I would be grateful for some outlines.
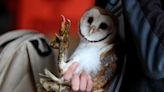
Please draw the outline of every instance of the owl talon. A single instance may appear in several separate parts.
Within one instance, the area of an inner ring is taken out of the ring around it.
[[[58,34],[54,34],[56,35],[56,43],[58,43],[59,44],[61,40],[61,38]]]
[[[45,69],[44,72],[46,76],[55,82],[59,83],[60,84],[64,83],[63,82],[63,80],[58,78],[49,71],[50,70]]]
[[[62,15],[61,14],[62,19],[61,26],[61,31],[64,31],[65,29],[65,24],[66,20],[64,16]]]
[[[58,78],[47,69],[44,70],[45,75],[44,76],[50,79],[58,84],[63,85],[70,85],[69,81],[67,81],[62,78]]]
[[[68,89],[69,91],[70,87],[63,85],[61,85],[55,82],[53,82],[47,79],[40,78],[40,83],[41,83],[43,88],[48,92],[55,92],[53,91],[58,92],[69,92]]]
[[[50,42],[50,46],[55,49],[59,49],[59,45],[55,40]]]
[[[69,31],[71,24],[71,23],[70,19],[67,19],[68,24],[67,25],[67,33]]]
[[[63,15],[61,15],[62,19],[62,22],[65,23],[66,21],[65,16]]]
[[[50,91],[61,92],[65,92],[65,90],[66,90],[70,89],[68,88],[70,85],[70,81],[67,81],[62,78],[58,78],[49,71],[50,70],[45,69],[44,71],[45,75],[42,74],[38,74],[41,76],[46,78],[40,78],[40,82],[42,86],[45,90],[49,92]],[[62,91],[63,89],[64,91]]]

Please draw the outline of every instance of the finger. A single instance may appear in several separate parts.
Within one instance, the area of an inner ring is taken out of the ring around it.
[[[86,91],[87,81],[88,77],[87,79],[88,75],[83,71],[80,76],[80,91]]]
[[[72,78],[71,84],[72,86],[72,90],[74,91],[78,91],[79,89],[80,80],[78,75],[74,74]]]
[[[64,76],[63,76],[65,80],[70,80],[72,77],[75,71],[78,66],[78,63],[74,63],[70,66],[69,66],[68,70],[65,72]]]
[[[91,92],[93,87],[93,82],[90,75],[88,75],[87,85],[86,90],[87,92]]]

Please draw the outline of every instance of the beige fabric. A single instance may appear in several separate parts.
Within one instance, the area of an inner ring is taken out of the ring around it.
[[[39,79],[39,73],[43,73],[44,68],[49,68],[52,72],[57,69],[55,69],[54,55],[51,49],[48,49],[48,46],[46,46],[42,39],[46,40],[45,39],[45,37],[41,34],[27,31],[21,30],[21,33],[20,31],[16,31],[10,32],[1,36],[0,37],[0,92],[36,92],[38,91]],[[9,42],[7,45],[3,46],[5,42]],[[36,45],[38,50],[37,51],[36,48],[34,45],[35,44]],[[43,54],[39,54],[38,49],[39,51]],[[34,43],[31,42],[34,41]]]

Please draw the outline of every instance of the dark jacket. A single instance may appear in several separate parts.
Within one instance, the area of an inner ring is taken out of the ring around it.
[[[97,5],[105,8],[108,10],[110,10],[118,16],[123,15],[123,24],[124,30],[122,30],[124,34],[124,39],[127,58],[126,66],[124,75],[123,80],[121,84],[120,92],[164,92],[164,10],[163,1],[161,0],[106,0],[102,3],[100,4],[101,0],[97,0]],[[118,8],[114,8],[118,5],[119,1],[121,3]],[[122,18],[119,18],[119,22],[120,20]]]

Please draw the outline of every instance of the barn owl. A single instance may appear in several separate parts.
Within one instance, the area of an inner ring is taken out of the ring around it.
[[[80,39],[79,45],[77,47],[73,53],[67,61],[59,65],[63,70],[62,72],[64,73],[72,63],[77,62],[79,65],[76,70],[75,73],[77,73],[78,76],[82,71],[83,70],[87,73],[91,75],[93,82],[93,92],[104,92],[105,87],[109,85],[116,72],[117,68],[117,56],[115,52],[116,43],[117,29],[117,21],[115,16],[111,13],[101,8],[97,7],[93,7],[89,9],[82,15],[82,16],[79,23],[79,27],[78,31]]]

